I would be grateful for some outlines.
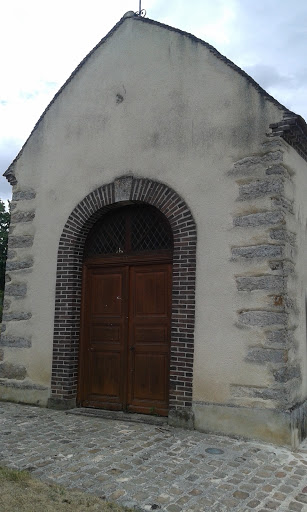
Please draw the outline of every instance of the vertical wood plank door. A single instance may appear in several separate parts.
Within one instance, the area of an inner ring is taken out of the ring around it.
[[[171,286],[172,264],[168,263],[101,267],[96,265],[85,268],[84,277],[83,317],[82,322],[80,353],[79,390],[79,403],[84,406],[160,415],[168,415],[169,369],[171,316]]]

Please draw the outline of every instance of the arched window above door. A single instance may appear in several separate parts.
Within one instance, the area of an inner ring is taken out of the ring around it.
[[[126,254],[144,253],[145,252],[172,250],[173,246],[173,239],[171,229],[167,220],[156,208],[146,205],[130,205],[115,209],[105,214],[93,227],[89,233],[86,241],[84,255],[85,259],[103,255]]]

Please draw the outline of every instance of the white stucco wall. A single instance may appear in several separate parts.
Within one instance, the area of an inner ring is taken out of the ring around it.
[[[50,388],[57,253],[60,236],[69,214],[86,195],[98,187],[126,174],[162,181],[175,190],[186,201],[196,221],[198,234],[194,381],[193,400],[227,404],[230,399],[230,384],[262,385],[270,382],[266,368],[244,362],[249,331],[237,327],[236,311],[242,307],[234,281],[235,267],[229,251],[234,242],[234,235],[233,216],[236,212],[238,191],[235,181],[226,178],[235,161],[259,152],[270,123],[282,119],[282,110],[262,95],[241,75],[216,57],[204,46],[179,33],[133,19],[126,19],[113,35],[92,54],[50,107],[27,143],[14,169],[18,183],[14,190],[35,189],[37,198],[27,201],[19,201],[16,211],[36,209],[33,223],[18,223],[13,234],[34,234],[34,246],[23,251],[34,255],[34,268],[28,272],[11,272],[12,282],[27,281],[27,296],[14,301],[16,309],[32,312],[32,318],[26,322],[11,322],[7,329],[15,335],[32,336],[32,347],[27,349],[5,348],[6,361],[26,365],[29,379]],[[305,183],[304,187],[298,187],[303,206]],[[306,211],[301,206],[300,213],[306,219]],[[301,290],[302,298],[306,288],[305,283]]]

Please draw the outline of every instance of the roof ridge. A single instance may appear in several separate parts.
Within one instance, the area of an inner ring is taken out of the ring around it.
[[[183,35],[207,48],[213,54],[227,65],[236,71],[249,81],[259,92],[265,95],[267,99],[271,101],[277,106],[283,110],[292,114],[297,115],[282,104],[272,96],[264,89],[247,73],[241,68],[221,53],[214,47],[210,44],[188,32],[182,30],[154,20],[147,18],[141,17],[137,17],[138,19],[151,24],[166,28],[171,31],[176,32]]]

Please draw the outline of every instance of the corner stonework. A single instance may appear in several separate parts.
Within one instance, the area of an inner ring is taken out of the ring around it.
[[[14,188],[11,206],[11,218],[8,251],[6,267],[6,276],[0,344],[1,357],[0,370],[0,385],[1,397],[11,399],[10,390],[23,388],[23,382],[27,389],[30,385],[27,368],[14,362],[14,354],[16,350],[30,348],[32,343],[31,337],[24,334],[26,322],[31,321],[32,313],[25,305],[25,301],[27,294],[27,275],[32,272],[34,260],[32,250],[34,235],[33,221],[35,217],[35,200],[36,194],[33,189],[18,189],[16,178],[12,183]]]
[[[263,144],[259,155],[244,158],[236,163],[229,174],[237,183],[238,193],[233,220],[234,237],[237,243],[230,250],[235,269],[235,282],[242,309],[237,310],[237,327],[246,330],[246,351],[244,361],[253,367],[258,364],[267,370],[267,382],[259,382],[257,386],[233,384],[232,389],[232,403],[239,406],[256,407],[268,409],[288,410],[298,402],[299,390],[301,383],[301,371],[295,341],[295,330],[298,324],[297,318],[296,295],[294,280],[295,274],[296,248],[295,220],[293,213],[293,174],[284,164],[284,154],[287,149],[285,142],[279,138],[274,138]]]

